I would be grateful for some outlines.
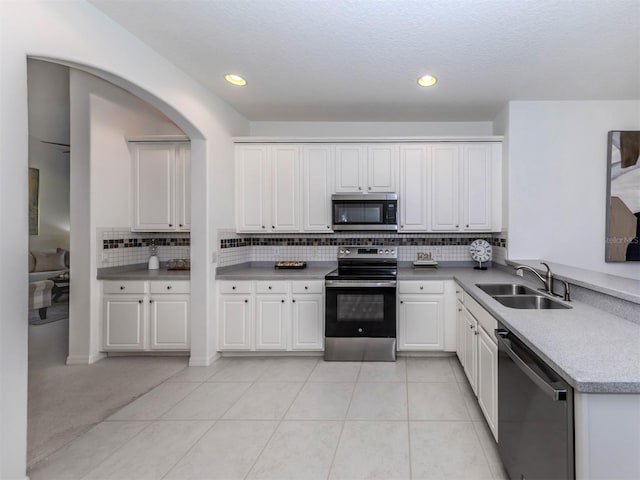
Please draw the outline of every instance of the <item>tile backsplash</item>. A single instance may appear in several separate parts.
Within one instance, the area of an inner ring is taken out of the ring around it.
[[[261,235],[237,234],[234,229],[218,229],[219,245],[218,267],[253,261],[301,260],[306,261],[336,261],[337,251],[340,245],[360,245],[393,246],[398,249],[399,261],[414,261],[418,252],[430,252],[436,261],[471,261],[469,246],[472,241],[479,238],[486,239],[493,247],[494,262],[504,263],[506,255],[506,237],[501,234],[470,234],[466,233],[454,234],[432,234],[346,233],[325,235],[319,234],[283,234]]]
[[[144,263],[148,261],[150,254],[149,244],[154,240],[157,246],[157,253],[160,261],[165,262],[172,259],[190,259],[190,232],[182,232],[153,233],[145,232],[131,232],[127,227],[117,227],[115,228],[98,228],[96,237],[97,267],[102,268]]]

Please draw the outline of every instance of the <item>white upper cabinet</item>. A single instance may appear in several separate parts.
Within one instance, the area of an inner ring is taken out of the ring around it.
[[[238,232],[268,232],[267,224],[270,228],[270,197],[268,193],[270,178],[268,155],[269,147],[265,145],[244,145],[236,147],[235,171],[236,175],[236,223]]]
[[[487,231],[492,229],[492,164],[491,145],[485,144],[473,144],[462,146],[463,182],[462,181],[463,218],[462,229],[470,231]]]
[[[459,175],[460,153],[460,145],[438,144],[431,147],[431,181],[430,185],[431,191],[431,230],[436,231],[455,231],[459,229],[459,187],[460,179]]]
[[[132,156],[133,200],[133,214],[132,231],[190,231],[190,147],[188,143],[156,142],[131,142],[130,147]]]
[[[331,232],[331,194],[333,190],[333,177],[334,151],[332,145],[304,145],[302,150],[303,160],[303,183],[302,187],[303,205],[303,231],[308,232],[320,232],[324,233]]]
[[[366,188],[367,181],[366,156],[366,150],[365,146],[359,145],[335,145],[335,193],[344,193],[363,192]]]
[[[400,177],[398,197],[400,218],[399,232],[423,232],[428,230],[427,186],[428,172],[428,155],[430,151],[426,145],[400,145]]]
[[[392,193],[396,191],[396,186],[398,146],[394,144],[346,145],[335,145],[335,193],[362,193],[387,192]]]
[[[293,145],[276,145],[271,147],[270,153],[271,173],[271,231],[291,231],[295,232],[300,230],[300,147]]]

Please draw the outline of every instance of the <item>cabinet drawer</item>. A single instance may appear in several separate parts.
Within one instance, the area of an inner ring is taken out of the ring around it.
[[[252,281],[240,281],[234,282],[228,281],[219,282],[219,293],[229,294],[234,293],[248,294],[252,293]]]
[[[190,291],[190,281],[151,281],[150,284],[150,293],[155,294],[188,294]]]
[[[465,300],[464,304],[467,309],[474,317],[494,342],[496,342],[495,331],[497,327],[497,320],[488,312],[474,299],[469,295],[465,295]]]
[[[317,293],[322,293],[323,289],[323,281],[292,281],[292,293],[296,294]]]
[[[400,281],[399,284],[399,293],[411,293],[415,294],[426,293],[444,293],[444,281]]]
[[[258,294],[271,293],[285,294],[288,293],[288,282],[282,281],[256,281],[256,291]]]
[[[120,293],[125,294],[145,294],[145,281],[105,281],[103,285],[103,292],[106,294],[116,294]]]

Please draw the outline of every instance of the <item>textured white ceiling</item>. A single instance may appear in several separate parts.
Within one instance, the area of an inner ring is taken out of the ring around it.
[[[640,0],[321,0],[317,1],[295,0],[92,0],[90,2],[214,92],[251,120],[410,121],[491,121],[508,100],[607,100],[640,98]],[[245,88],[233,87],[222,79],[226,72],[240,73],[250,82]],[[420,88],[415,81],[424,71],[434,73],[440,81],[431,89]]]

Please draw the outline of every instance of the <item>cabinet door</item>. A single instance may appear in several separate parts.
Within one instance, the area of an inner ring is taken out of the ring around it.
[[[400,149],[400,177],[399,194],[400,232],[422,232],[427,231],[428,225],[427,202],[427,192],[428,178],[427,173],[428,147],[417,145],[402,145]]]
[[[398,350],[433,350],[440,351],[444,350],[444,314],[443,307],[444,297],[440,295],[417,295],[413,296],[401,296],[399,312],[399,339]]]
[[[176,218],[177,226],[179,231],[190,231],[191,197],[191,166],[190,145],[186,144],[181,144],[177,146],[176,159]]]
[[[303,231],[310,232],[332,233],[331,196],[333,189],[333,166],[334,160],[333,147],[329,145],[304,145],[303,151]]]
[[[300,147],[293,145],[271,146],[270,153],[271,177],[271,231],[301,231],[300,212]]]
[[[175,150],[174,144],[160,143],[140,143],[131,145],[133,157],[133,230],[140,231],[170,231],[175,230],[174,208],[174,172]]]
[[[188,350],[190,345],[190,319],[189,304],[190,300],[188,295],[153,295],[150,299],[150,329],[149,327],[150,338],[149,347],[153,350]]]
[[[269,164],[268,159],[268,147],[264,145],[238,145],[236,149],[235,167],[236,185],[236,227],[239,232],[268,232],[267,227],[271,226],[269,215],[270,209],[270,196],[268,192],[270,188]]]
[[[478,374],[477,389],[478,403],[497,442],[497,412],[498,390],[497,377],[498,371],[497,346],[483,328],[478,327],[478,333],[477,337],[478,341],[478,357],[477,376]]]
[[[220,295],[218,309],[218,346],[219,350],[251,350],[252,346],[251,335],[251,328],[253,320],[251,295]]]
[[[286,350],[287,346],[287,326],[289,322],[289,306],[285,295],[258,295],[256,298],[257,309],[256,310],[256,327],[255,350]]]
[[[324,304],[322,295],[294,295],[292,302],[292,339],[291,346],[292,350],[323,350],[323,333],[324,321],[323,306]]]
[[[367,191],[372,192],[396,192],[396,173],[398,165],[398,147],[395,145],[379,145],[377,144],[368,146],[367,163],[368,167],[367,184]]]
[[[335,145],[335,193],[355,193],[362,192],[367,183],[366,174],[366,168],[365,147],[360,145]]]
[[[431,151],[431,229],[435,231],[459,231],[459,154],[460,150],[458,145],[433,145]]]
[[[463,146],[462,151],[463,179],[462,190],[463,212],[463,229],[470,231],[491,231],[492,227],[492,163],[491,152],[492,146],[487,144],[472,144]]]
[[[465,343],[464,345],[465,351],[464,355],[465,361],[463,366],[468,379],[474,393],[477,395],[477,338],[476,340],[478,325],[474,317],[465,309],[463,309],[464,317],[464,329]]]
[[[103,351],[133,351],[145,349],[145,309],[144,296],[114,295],[105,295],[103,301]]]

